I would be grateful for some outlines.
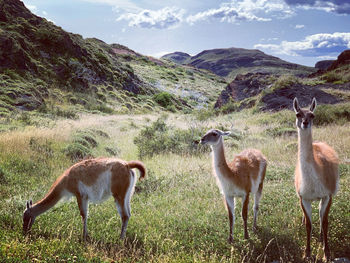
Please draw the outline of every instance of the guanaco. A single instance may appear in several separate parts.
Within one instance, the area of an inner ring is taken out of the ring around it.
[[[332,196],[334,196],[339,188],[338,157],[336,153],[330,146],[323,142],[313,142],[312,137],[312,126],[315,115],[314,114],[317,104],[316,100],[314,97],[308,110],[300,108],[297,98],[294,98],[293,107],[296,114],[296,123],[298,134],[298,157],[295,172],[295,185],[297,194],[300,200],[300,204],[304,215],[303,221],[306,225],[307,239],[307,243],[305,251],[305,256],[310,258],[311,249],[310,244],[312,224],[311,219],[312,210],[311,205],[312,201],[316,200],[320,200],[319,208],[320,226],[320,240],[323,241],[323,247],[326,260],[330,260],[330,252],[328,242],[328,216],[332,201]]]
[[[212,149],[213,169],[219,188],[224,196],[228,212],[230,228],[228,242],[233,243],[233,234],[235,219],[235,197],[241,197],[243,203],[242,212],[242,216],[244,224],[244,236],[247,240],[249,237],[247,225],[249,197],[250,193],[254,194],[254,216],[253,229],[255,232],[257,225],[257,216],[259,207],[259,203],[262,195],[263,183],[265,176],[267,164],[267,161],[260,151],[255,149],[247,149],[236,155],[231,163],[227,163],[225,157],[223,140],[223,136],[227,136],[231,132],[226,132],[216,129],[211,129],[201,139],[200,143],[210,145]]]
[[[140,171],[140,178],[144,178],[146,173],[145,166],[140,161],[133,161],[127,162],[119,159],[111,158],[98,158],[92,159],[84,160],[75,164],[65,171],[54,183],[49,191],[43,199],[33,204],[31,200],[26,202],[26,208],[23,215],[23,232],[26,234],[31,228],[37,216],[45,212],[56,204],[60,200],[64,197],[68,198],[72,196],[76,197],[83,223],[83,239],[86,240],[88,236],[87,224],[88,210],[88,205],[89,201],[94,202],[102,202],[112,195],[114,198],[116,206],[122,220],[122,224],[120,237],[124,238],[131,213],[130,210],[130,200],[133,194],[136,181],[136,177],[134,173],[131,169],[136,168]]]

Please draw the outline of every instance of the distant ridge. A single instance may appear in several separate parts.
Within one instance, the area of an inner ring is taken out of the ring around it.
[[[183,64],[181,65],[187,64],[189,60],[192,57],[188,54],[183,52],[176,52],[168,54],[167,54],[161,57],[164,59],[170,60],[178,64]]]
[[[267,73],[284,74],[286,73],[301,76],[305,76],[316,71],[316,68],[299,65],[282,60],[279,58],[266,54],[259,50],[254,49],[232,48],[221,48],[219,49],[205,50],[194,56],[191,56],[185,53],[180,52],[176,52],[165,55],[161,58],[170,60],[178,64],[186,64],[197,68],[209,70],[218,75],[227,78],[234,78],[237,74],[252,73]]]

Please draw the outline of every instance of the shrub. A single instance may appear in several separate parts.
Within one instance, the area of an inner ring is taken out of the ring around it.
[[[340,104],[330,105],[331,104],[320,105],[316,108],[315,113],[316,116],[313,122],[316,125],[326,125],[331,123],[335,123],[342,124],[347,122],[350,121],[350,103],[342,103],[344,104]]]
[[[322,79],[329,83],[332,83],[337,81],[342,80],[342,76],[334,71],[332,71],[325,73],[322,77]]]
[[[78,131],[74,134],[72,142],[65,147],[64,152],[64,153],[74,161],[82,159],[89,157],[93,157],[92,150],[94,148],[98,146],[98,144],[95,134],[99,135],[104,137],[106,135],[100,135],[100,131],[98,130],[82,130]]]
[[[135,137],[134,142],[138,148],[139,152],[139,157],[141,158],[145,156],[152,156],[156,154],[164,153],[187,154],[199,154],[207,149],[202,146],[198,144],[198,140],[205,132],[204,128],[195,128],[184,130],[168,126],[165,122],[165,118],[161,117],[150,125],[141,130],[138,136]]]
[[[87,147],[83,145],[78,142],[74,142],[70,144],[64,149],[64,153],[74,161],[84,159],[84,158],[92,156],[92,154],[91,150]]]
[[[170,93],[166,92],[162,92],[155,95],[154,95],[153,99],[154,99],[156,103],[165,108],[169,107],[173,105],[173,97]]]
[[[292,86],[295,84],[300,83],[300,81],[296,76],[290,75],[282,75],[274,82],[272,86],[272,90],[283,88],[287,87]]]
[[[238,104],[232,101],[229,101],[229,102],[223,105],[219,110],[219,112],[223,114],[227,114],[238,111],[239,107]]]

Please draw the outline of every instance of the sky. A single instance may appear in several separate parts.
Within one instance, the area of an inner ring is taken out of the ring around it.
[[[268,54],[279,57],[287,61],[309,66],[314,66],[317,61],[328,59],[335,59],[343,50],[350,49],[350,0],[192,0],[48,0],[22,0],[27,7],[35,14],[45,18],[69,32],[80,34],[85,38],[95,37],[109,44],[114,43],[122,44],[141,54],[158,57],[171,52],[179,51],[194,55],[209,49],[237,47],[235,48],[258,49]]]

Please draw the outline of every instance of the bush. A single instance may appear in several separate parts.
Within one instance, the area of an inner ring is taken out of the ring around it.
[[[194,128],[186,130],[178,129],[168,126],[165,122],[165,118],[161,117],[149,126],[142,129],[138,136],[135,137],[134,142],[138,148],[139,152],[139,157],[141,158],[145,156],[152,156],[156,154],[164,153],[187,154],[199,154],[207,149],[197,143],[201,135],[203,135],[205,132],[204,128]]]
[[[332,71],[325,73],[322,77],[322,79],[329,83],[331,83],[342,80],[342,76],[334,71]]]
[[[169,107],[173,105],[173,97],[170,93],[166,92],[163,92],[156,94],[153,98],[156,103],[165,108]]]
[[[98,146],[98,143],[95,134],[99,135],[103,137],[104,137],[104,135],[100,135],[100,131],[98,130],[82,130],[76,132],[71,143],[67,145],[68,146],[64,149],[64,153],[74,161],[80,160],[89,157],[93,157],[92,150],[94,148]]]
[[[313,121],[314,125],[326,125],[332,123],[342,124],[350,121],[350,103],[343,103],[345,104],[341,104],[329,105],[331,104],[320,105],[316,108],[315,113],[315,117]]]
[[[300,83],[300,81],[296,76],[290,75],[282,75],[274,82],[271,88],[271,90],[279,89],[292,86],[295,84]]]
[[[91,150],[87,147],[78,142],[74,142],[70,144],[64,149],[64,153],[74,161],[84,159],[84,158],[92,156],[92,154]]]

